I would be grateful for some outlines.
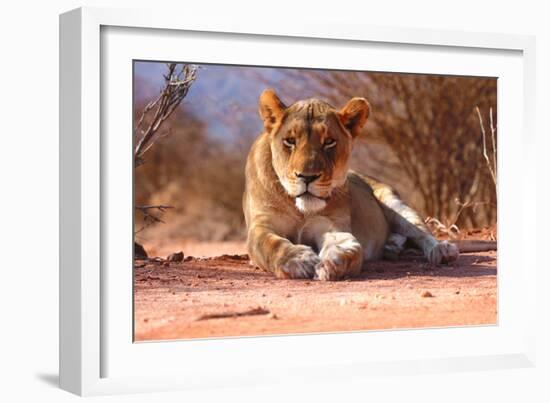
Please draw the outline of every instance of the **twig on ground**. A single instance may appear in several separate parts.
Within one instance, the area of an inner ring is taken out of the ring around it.
[[[468,208],[472,208],[475,212],[476,207],[480,205],[486,205],[491,203],[487,201],[474,201],[462,202],[456,197],[455,202],[459,207],[452,222],[446,225],[437,219],[433,217],[428,217],[425,219],[425,223],[431,230],[431,231],[436,233],[436,235],[446,235],[453,239],[457,238],[460,234],[460,229],[456,223],[457,223],[460,216],[463,211]]]
[[[232,318],[245,316],[266,315],[270,313],[270,311],[266,309],[261,307],[256,308],[245,311],[237,312],[226,312],[214,314],[206,314],[202,315],[196,319],[197,321],[213,319],[228,318]]]
[[[497,242],[494,240],[458,240],[453,242],[459,249],[460,253],[473,253],[478,252],[497,251]]]
[[[456,238],[460,232],[458,226],[454,223],[448,226],[444,225],[441,221],[433,217],[428,217],[425,219],[425,223],[435,235],[446,235],[452,238]]]

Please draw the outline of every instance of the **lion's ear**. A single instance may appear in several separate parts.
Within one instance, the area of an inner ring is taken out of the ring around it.
[[[337,113],[342,123],[355,138],[358,135],[361,129],[365,124],[369,115],[370,109],[370,105],[366,99],[359,97],[354,97]]]
[[[270,132],[274,125],[281,120],[284,114],[286,107],[283,103],[278,97],[273,89],[267,89],[262,92],[259,101],[259,114],[263,120],[265,129]]]

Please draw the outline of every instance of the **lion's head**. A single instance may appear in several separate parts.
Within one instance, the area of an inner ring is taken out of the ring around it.
[[[299,101],[287,107],[281,101],[273,90],[267,89],[261,94],[259,102],[259,112],[263,120],[266,131],[270,137],[272,160],[273,167],[284,189],[295,201],[296,206],[302,213],[313,213],[323,209],[334,190],[345,184],[353,141],[367,120],[369,113],[369,103],[363,98],[353,98],[339,111],[327,103],[317,99],[310,99]]]

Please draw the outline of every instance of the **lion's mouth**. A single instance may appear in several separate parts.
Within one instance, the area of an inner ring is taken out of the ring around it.
[[[295,198],[310,197],[325,201],[329,199],[329,197],[324,197],[318,196],[314,194],[307,190],[305,191],[299,195],[295,196],[297,197]]]

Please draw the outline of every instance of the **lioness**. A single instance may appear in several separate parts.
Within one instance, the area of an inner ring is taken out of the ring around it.
[[[430,233],[417,213],[402,202],[392,188],[369,177],[361,175],[348,169],[354,139],[369,117],[369,103],[363,98],[353,97],[340,111],[318,99],[303,100],[286,107],[271,88],[261,94],[259,101],[259,112],[264,124],[265,130],[254,143],[248,155],[245,174],[246,178],[243,206],[247,228],[247,247],[253,263],[281,278],[311,278],[321,280],[336,280],[356,275],[360,272],[364,261],[382,258],[385,253],[398,253],[407,239],[417,245],[432,264],[448,263],[458,258],[458,247],[445,241],[439,242]]]

